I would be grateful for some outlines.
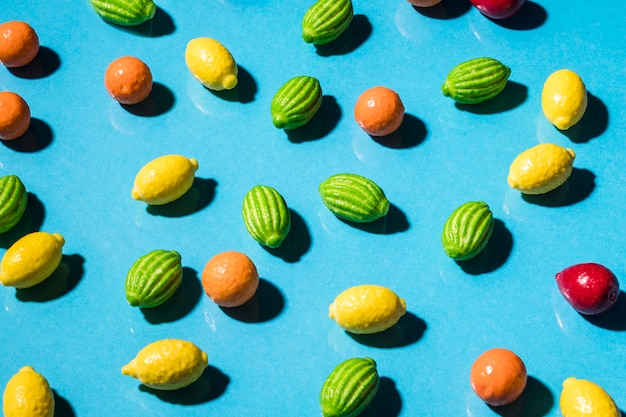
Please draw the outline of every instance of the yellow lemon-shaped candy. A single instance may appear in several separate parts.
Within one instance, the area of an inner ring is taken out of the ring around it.
[[[197,160],[180,155],[164,155],[153,160],[145,165],[137,174],[131,194],[134,199],[143,201],[150,205],[162,205],[174,201],[179,198],[191,188],[198,166]]]
[[[3,396],[3,411],[5,417],[53,417],[55,401],[53,393],[46,378],[37,372],[30,366],[25,366],[7,382]]]
[[[545,115],[548,120],[559,129],[564,130],[568,129],[580,121],[583,116],[587,106],[587,94],[586,87],[580,76],[576,73],[568,69],[561,69],[551,74],[545,81],[542,92],[542,108]]]
[[[37,232],[33,232],[24,236],[14,243],[5,253],[0,263],[0,283],[6,286],[11,286],[17,288],[28,288],[40,283],[50,276],[60,264],[62,256],[62,248],[65,242],[63,236],[57,233]]]
[[[573,168],[573,164],[576,154],[572,149],[562,147],[558,145],[545,143],[546,144],[540,144],[528,149],[517,156],[510,166],[508,178],[508,183],[511,187],[520,191],[524,194],[529,194],[534,195],[546,193],[555,189],[564,183],[570,176]]]
[[[164,339],[152,343],[146,346],[138,352],[137,356],[122,368],[122,374],[136,378],[145,385],[151,388],[159,390],[175,390],[188,386],[198,379],[208,365],[208,355],[191,342],[178,339]]]
[[[562,390],[560,398],[560,406],[561,412],[564,417],[620,417],[621,413],[612,398],[602,387],[591,381],[571,377],[564,380],[562,384]]]
[[[238,82],[238,68],[233,57],[228,49],[215,39],[204,37],[193,39],[187,44],[185,55],[186,64],[193,76],[201,82],[207,88],[218,91],[223,90],[229,90],[235,87]]]
[[[395,325],[406,312],[406,302],[390,289],[379,285],[366,284],[352,287],[339,294],[329,307],[329,316],[336,321],[339,326],[349,332],[357,334],[371,334],[381,332]]]

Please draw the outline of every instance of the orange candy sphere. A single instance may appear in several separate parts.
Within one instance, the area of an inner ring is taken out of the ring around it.
[[[105,72],[105,86],[109,94],[116,100],[122,104],[136,104],[146,99],[152,90],[153,82],[152,74],[148,66],[142,61],[135,57],[125,56],[111,62]]]
[[[527,381],[527,372],[524,363],[516,354],[509,350],[501,348],[496,348],[486,351],[478,357],[471,368],[470,377],[470,384],[475,393],[485,402],[493,406],[501,406],[511,403],[519,397],[525,388]]]
[[[385,136],[391,134],[399,128],[404,118],[404,106],[398,94],[394,91],[385,87],[379,86],[367,90],[361,94],[356,103],[354,111],[354,116],[356,121],[363,130],[372,136]]]
[[[31,115],[29,107],[23,98],[17,94],[12,92],[0,92],[0,139],[5,140],[11,140],[19,138],[26,132],[29,127],[31,119]]]
[[[34,29],[27,23],[20,21],[9,21],[0,25],[0,62],[7,67],[12,68],[25,66],[35,58],[39,51],[39,39]]]
[[[253,297],[259,285],[259,276],[256,267],[250,258],[246,255],[240,252],[234,251],[227,251],[216,255],[208,261],[203,270],[201,279],[203,288],[206,294],[218,305],[222,307],[235,307],[243,305]]]

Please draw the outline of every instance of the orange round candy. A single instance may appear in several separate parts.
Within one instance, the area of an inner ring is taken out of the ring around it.
[[[39,39],[34,29],[28,24],[22,21],[9,21],[0,25],[0,62],[7,67],[12,68],[25,66],[35,58],[39,51]]]
[[[29,107],[22,97],[15,93],[11,92],[0,92],[0,139],[5,140],[11,140],[19,138],[26,132],[29,127],[31,119],[31,115]]]
[[[399,128],[404,118],[404,106],[398,94],[394,91],[385,87],[379,86],[367,90],[361,94],[356,103],[354,111],[354,116],[356,121],[362,129],[372,136],[385,136],[391,134]]]
[[[136,104],[146,99],[152,90],[153,80],[151,72],[148,66],[138,58],[130,56],[125,56],[117,59],[110,63],[105,73],[105,86],[109,94],[116,100],[122,104]]]
[[[471,369],[470,376],[470,384],[475,393],[485,402],[493,406],[501,406],[511,403],[519,397],[525,388],[527,380],[527,372],[524,363],[516,354],[509,350],[501,348],[495,348],[486,351],[476,359]]]
[[[240,252],[234,251],[226,251],[216,255],[208,261],[203,270],[202,275],[202,285],[205,292],[217,305],[224,307],[235,307],[243,305],[253,297],[259,285],[259,276],[256,267],[250,258],[246,255]]]

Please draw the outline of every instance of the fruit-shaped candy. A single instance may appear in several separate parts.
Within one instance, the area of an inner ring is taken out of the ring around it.
[[[488,205],[481,201],[472,201],[464,204],[454,210],[445,223],[442,234],[442,241],[444,250],[449,257],[456,260],[467,260],[476,256],[484,249],[488,242],[493,230],[494,222],[493,215]]]
[[[320,45],[326,44],[331,42],[338,38],[349,26],[353,18],[353,9],[352,0],[317,0],[306,12],[303,18],[302,25],[302,36],[305,42]]]
[[[0,233],[4,233],[14,227],[22,217],[27,205],[28,198],[26,188],[18,176],[14,175],[9,175],[0,178]]]
[[[267,247],[274,248],[279,247],[289,233],[291,224],[290,213],[286,203],[278,191],[269,186],[261,185],[256,185],[245,195],[243,203],[242,212],[245,226],[250,235],[258,242]]]
[[[104,20],[122,26],[135,26],[153,18],[157,8],[153,0],[89,0],[96,13]]]
[[[551,74],[546,80],[543,87],[541,99],[542,109],[548,121],[561,130],[566,130],[578,123],[582,118],[586,110],[588,101],[586,87],[580,76],[575,72],[568,69],[561,69]]]
[[[4,417],[54,417],[55,400],[54,394],[46,378],[30,366],[24,366],[8,381],[3,394],[3,409]]]
[[[510,68],[495,59],[487,57],[479,57],[460,63],[451,70],[441,88],[443,94],[462,104],[476,104],[490,99],[498,95],[505,87],[511,72]]]
[[[198,168],[198,163],[196,159],[187,157],[180,155],[173,154],[159,157],[144,165],[138,173],[135,179],[131,194],[134,199],[143,201],[150,205],[163,205],[169,203],[178,199],[190,189],[193,184],[195,173]]]
[[[568,303],[577,311],[582,314],[589,315],[604,313],[614,306],[620,294],[620,288],[618,280],[614,273],[605,266],[595,263],[582,263],[567,267],[556,274],[556,282],[561,293]]]
[[[301,127],[308,123],[318,111],[322,103],[323,96],[319,80],[316,78],[308,76],[296,76],[285,83],[275,94],[271,102],[270,109],[273,123],[276,128],[289,130]]]
[[[319,191],[325,206],[338,217],[347,220],[358,223],[365,223],[372,222],[386,215],[389,211],[390,203],[382,189],[378,185],[368,178],[356,174],[347,173],[343,174],[337,174],[328,178],[320,184]]]
[[[192,39],[188,42],[185,53],[185,58],[186,64],[191,74],[207,88],[214,91],[231,90],[238,84],[238,67],[230,51],[220,42],[212,38],[204,37]]]
[[[366,408],[377,394],[379,386],[379,378],[376,362],[370,358],[352,358],[342,362],[335,367],[323,384],[320,396],[320,404],[323,417],[356,417]]]
[[[546,143],[542,143],[526,150],[518,155],[510,165],[509,174],[507,179],[509,186],[520,191],[521,193],[531,195],[544,194],[557,188],[567,180],[571,174],[573,169],[573,163],[576,156],[575,152],[571,149],[554,144]]]
[[[508,404],[517,399],[525,389],[527,381],[527,371],[525,365],[519,356],[510,350],[502,348],[494,348],[486,351],[477,358],[472,366],[470,373],[470,384],[475,393],[484,401],[488,404],[495,406],[500,406]]]
[[[154,250],[141,257],[133,264],[126,277],[125,286],[126,299],[131,306],[146,308],[156,307],[162,304],[170,298],[182,283],[183,269],[181,262],[181,257],[178,252],[171,250]]]
[[[564,417],[621,417],[621,413],[613,399],[606,390],[596,383],[588,380],[580,379],[569,377],[563,381],[559,403],[561,412]]]

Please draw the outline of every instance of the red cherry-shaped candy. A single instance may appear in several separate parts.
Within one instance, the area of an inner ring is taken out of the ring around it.
[[[556,282],[561,293],[571,306],[581,314],[590,315],[595,315],[605,312],[613,306],[616,302],[620,292],[619,284],[617,278],[609,269],[602,265],[595,263],[582,263],[571,266],[556,274]]]

